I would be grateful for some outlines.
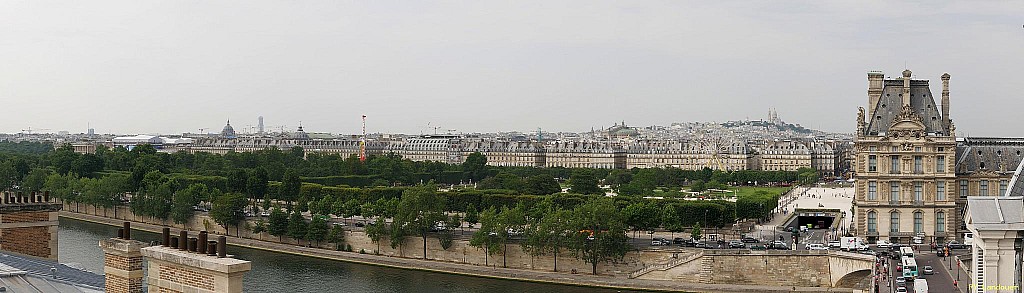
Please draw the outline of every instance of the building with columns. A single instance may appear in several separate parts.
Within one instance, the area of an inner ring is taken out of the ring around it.
[[[955,161],[956,149],[955,128],[949,116],[950,101],[948,85],[950,74],[943,74],[941,104],[934,101],[928,80],[914,79],[911,70],[904,70],[899,78],[887,78],[879,71],[868,72],[868,109],[860,108],[857,119],[857,130],[854,144],[856,191],[854,202],[855,233],[872,243],[880,238],[905,244],[914,236],[923,237],[925,243],[933,241],[939,242],[953,236],[956,228],[954,219],[957,215],[955,186]]]

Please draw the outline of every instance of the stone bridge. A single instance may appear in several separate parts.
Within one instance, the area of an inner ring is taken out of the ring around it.
[[[871,275],[875,257],[868,255],[843,252],[798,250],[793,251],[708,250],[703,253],[700,275],[700,282],[714,284],[747,284],[813,287],[843,287],[852,288]]]
[[[733,284],[833,288],[849,288],[867,290],[870,286],[870,279],[875,257],[856,253],[800,250],[796,251],[774,251],[720,250],[710,249],[664,264],[651,266],[631,274],[630,278],[658,280],[667,280],[711,284]]]

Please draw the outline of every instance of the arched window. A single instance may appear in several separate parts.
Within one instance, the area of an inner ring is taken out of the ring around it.
[[[936,213],[936,221],[935,225],[936,233],[944,232],[945,230],[945,213],[940,211]]]
[[[877,216],[876,212],[872,211],[869,211],[867,215],[867,231],[870,232],[877,232]]]
[[[890,218],[890,233],[898,233],[899,231],[899,213],[895,211],[894,211],[890,213],[891,220]]]
[[[923,231],[923,215],[920,211],[916,211],[913,215],[914,219],[914,232],[915,234],[920,233]]]

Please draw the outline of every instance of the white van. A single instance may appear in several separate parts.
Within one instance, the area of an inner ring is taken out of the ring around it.
[[[964,233],[964,238],[963,236],[964,242],[963,240],[964,245],[971,246],[973,243],[973,234],[971,233]]]

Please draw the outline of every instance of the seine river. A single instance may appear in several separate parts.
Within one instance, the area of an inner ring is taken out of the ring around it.
[[[245,277],[244,292],[441,292],[445,293],[464,292],[617,292],[615,290],[544,284],[483,278],[390,268],[335,261],[235,247],[229,247],[229,252],[238,258],[253,261],[253,268]],[[61,218],[59,226],[59,262],[102,274],[103,255],[98,246],[99,240],[116,236],[116,227],[69,219]],[[134,230],[132,237],[147,241],[156,240],[159,235]]]

